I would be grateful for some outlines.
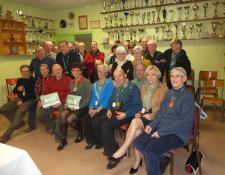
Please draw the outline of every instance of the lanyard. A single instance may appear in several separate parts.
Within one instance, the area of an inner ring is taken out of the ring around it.
[[[173,101],[177,98],[175,97],[174,99],[173,94],[174,91],[172,89],[172,101]],[[181,93],[183,91],[184,87],[181,89]]]
[[[128,80],[127,82],[123,87],[121,91],[119,93],[119,89],[118,87],[117,94],[117,100],[115,101],[118,101],[118,99],[121,94],[128,83]]]
[[[49,77],[48,75],[48,77],[45,84],[44,83],[44,76],[43,79],[43,95],[45,91],[45,88],[47,84]]]
[[[69,58],[69,54],[68,52],[68,57],[66,65],[65,66],[64,55],[63,56],[63,61],[65,70],[67,70],[67,67]]]
[[[80,77],[77,83],[76,84],[76,79],[74,78],[75,87],[74,88],[73,93],[74,95],[77,90],[77,85],[80,80],[82,76],[80,76]]]
[[[159,83],[157,83],[153,90],[149,95],[148,98],[146,95],[145,97],[146,105],[149,98],[150,98],[156,88],[158,84]]]
[[[102,91],[103,86],[104,86],[106,81],[102,84],[100,89],[99,91],[98,86],[99,80],[97,84],[96,82],[95,88],[95,92],[98,99],[99,100],[100,95]]]

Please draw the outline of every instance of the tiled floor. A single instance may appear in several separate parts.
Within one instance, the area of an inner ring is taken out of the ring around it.
[[[93,148],[90,150],[83,150],[86,144],[83,140],[81,143],[75,144],[74,142],[77,132],[70,127],[68,133],[68,145],[60,152],[56,150],[58,144],[54,142],[54,137],[46,134],[44,125],[37,121],[38,126],[37,129],[26,135],[24,131],[27,126],[15,131],[11,139],[6,143],[9,145],[26,150],[44,175],[70,175],[75,174],[84,175],[124,175],[128,174],[134,160],[133,151],[130,158],[125,157],[118,165],[115,169],[110,170],[106,170],[107,160],[102,154],[103,150],[96,150]],[[200,121],[200,132],[201,136],[200,141],[200,149],[204,154],[205,156],[202,163],[203,175],[225,175],[225,168],[224,164],[225,160],[225,121],[220,124],[221,107],[217,107],[216,111],[212,111],[212,107],[205,107],[205,111],[208,115],[207,119],[203,121]],[[176,154],[175,161],[175,175],[188,175],[183,169],[184,164],[189,156],[189,153],[183,149],[179,149]],[[4,116],[0,116],[0,133],[1,136],[9,125],[9,123]],[[136,174],[146,174],[145,163]],[[118,142],[122,144],[123,140],[117,135]],[[169,175],[170,168],[168,167],[164,175]],[[27,117],[24,118],[25,122],[27,122]]]

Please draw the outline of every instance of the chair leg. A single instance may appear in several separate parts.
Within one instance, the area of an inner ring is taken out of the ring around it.
[[[217,104],[215,102],[213,105],[213,110],[217,110],[216,109]],[[217,95],[216,93],[214,96],[215,98],[219,96]]]
[[[83,142],[85,139],[85,135],[84,124],[84,120],[82,123],[83,135]]]
[[[175,149],[172,154],[171,152],[171,164],[170,171],[170,175],[173,175],[174,169],[175,153]]]
[[[195,144],[195,148],[197,156],[197,159],[199,167],[199,174],[202,175],[201,163],[200,160],[199,151],[198,144]]]
[[[224,101],[222,104],[222,109],[221,120],[221,124],[223,122],[224,110]]]

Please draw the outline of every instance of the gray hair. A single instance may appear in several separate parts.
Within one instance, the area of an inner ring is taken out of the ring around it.
[[[116,56],[118,52],[120,52],[125,53],[126,56],[126,50],[123,46],[120,46],[116,48]]]
[[[115,45],[115,42],[114,41],[110,41],[109,40],[108,45],[112,44]]]
[[[145,70],[146,70],[147,66],[142,62],[138,62],[140,63],[135,64],[135,69],[136,71],[136,67],[139,65],[143,65]]]
[[[173,72],[177,72],[177,71],[181,72],[183,76],[187,76],[187,73],[185,69],[181,67],[177,67],[173,68],[170,72],[171,75]]]
[[[133,54],[135,50],[139,49],[141,53],[143,53],[143,49],[142,46],[135,46],[133,49]]]
[[[78,46],[81,44],[85,45],[84,46],[86,45],[82,42],[80,42],[79,41]]]
[[[149,40],[147,43],[148,46],[150,43],[150,42],[154,42],[155,45],[157,45],[157,42],[154,40]]]
[[[103,67],[104,68],[106,73],[108,73],[109,70],[108,65],[103,65],[105,64],[98,66],[97,72],[99,69],[99,68]]]

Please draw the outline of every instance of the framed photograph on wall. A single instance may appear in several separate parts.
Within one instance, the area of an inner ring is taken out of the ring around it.
[[[100,20],[96,20],[94,21],[90,21],[91,30],[92,29],[100,28]]]
[[[78,16],[79,24],[79,30],[83,30],[88,29],[87,16],[88,15],[83,15],[85,16]]]

